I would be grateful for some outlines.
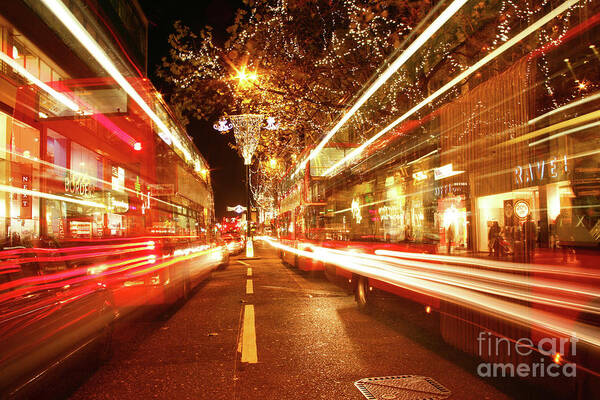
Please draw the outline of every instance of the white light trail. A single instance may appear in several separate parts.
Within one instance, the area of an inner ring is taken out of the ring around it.
[[[0,192],[4,192],[25,195],[36,197],[44,198],[54,200],[58,200],[72,203],[82,205],[98,208],[107,208],[104,204],[91,201],[81,200],[65,196],[60,196],[38,191],[25,189],[11,186],[5,185],[0,184]]]
[[[108,73],[142,109],[156,124],[163,133],[167,133],[175,146],[184,153],[186,159],[191,159],[191,155],[187,149],[181,144],[176,135],[172,134],[164,122],[160,119],[120,72],[102,48],[92,37],[65,5],[59,0],[41,0],[47,7],[65,26],[73,35]]]
[[[95,182],[101,183],[108,186],[112,185],[112,182],[108,181],[83,173],[46,161],[39,159],[34,161],[40,165],[47,166],[51,168],[57,169],[76,176],[80,176]],[[171,207],[176,209],[182,207],[178,205],[145,193],[144,197]],[[26,158],[23,154],[12,151],[8,148],[0,146],[0,152],[5,152],[13,155],[16,157]],[[136,190],[124,187],[123,190],[132,194],[134,197],[140,195]],[[36,191],[32,191],[36,196],[43,197],[46,195],[51,196],[51,195]],[[19,189],[12,186],[6,186],[15,189]],[[66,199],[72,200],[78,200],[66,197]],[[44,197],[47,198],[51,197]]]
[[[570,276],[575,276],[583,278],[599,278],[598,273],[590,272],[586,270],[574,269],[567,266],[561,266],[538,264],[532,264],[526,265],[504,261],[482,259],[478,258],[420,253],[402,252],[379,249],[374,251],[376,255],[388,256],[409,259],[430,260],[428,261],[445,262],[461,265],[473,265],[490,269],[509,271],[526,272],[533,272],[547,274],[566,274]]]
[[[12,68],[20,75],[24,77],[31,82],[47,93],[52,97],[72,110],[76,112],[79,111],[79,106],[73,101],[63,94],[57,91],[49,86],[45,83],[40,80],[20,65],[9,56],[1,51],[0,52],[0,59],[7,64]]]
[[[453,257],[414,253],[391,252],[397,254],[410,254],[411,260],[387,257],[361,253],[350,250],[335,250],[311,245],[312,253],[284,245],[269,238],[263,237],[272,246],[297,255],[336,265],[351,273],[370,278],[418,293],[470,307],[509,321],[545,330],[553,334],[568,336],[575,335],[581,340],[600,347],[600,333],[597,328],[585,323],[576,322],[558,312],[543,311],[539,308],[522,305],[507,299],[498,298],[498,295],[511,299],[526,299],[538,304],[566,309],[600,313],[600,307],[585,301],[590,298],[597,298],[599,294],[597,288],[587,285],[566,282],[561,278],[554,280],[518,276],[511,272],[507,273],[491,272],[484,269],[473,270],[474,265],[463,267],[439,264],[443,260],[453,260]],[[458,262],[466,264],[467,258],[459,258]],[[433,260],[433,262],[422,262],[420,258]],[[507,263],[512,265],[516,268],[519,264]],[[569,273],[565,268],[565,274]]]
[[[600,99],[600,92],[595,94],[591,95],[582,99],[572,102],[548,112],[535,118],[534,118],[527,122],[528,125],[532,125],[538,122],[543,119],[555,114],[559,112],[566,111],[566,110],[586,103],[595,100]]]
[[[421,34],[401,54],[372,84],[360,97],[352,107],[343,116],[338,122],[312,151],[306,159],[300,163],[293,175],[297,174],[305,167],[307,162],[314,158],[323,148],[326,144],[333,136],[356,112],[404,63],[414,54],[469,0],[454,0]]]
[[[529,148],[545,142],[580,131],[589,129],[600,125],[600,122],[594,122],[570,129],[556,133],[547,137],[528,144]]]
[[[411,116],[416,112],[443,94],[455,85],[469,76],[494,59],[532,33],[536,31],[551,20],[579,2],[579,0],[568,0],[535,22],[506,42],[491,52],[483,58],[450,81],[445,85],[416,105],[404,114],[377,133],[325,171],[323,175],[329,175],[345,163],[359,155],[370,145],[397,125]]]
[[[407,163],[407,165],[410,165],[418,162],[432,155],[437,153],[438,151],[437,149],[432,151],[431,152],[416,159]]]

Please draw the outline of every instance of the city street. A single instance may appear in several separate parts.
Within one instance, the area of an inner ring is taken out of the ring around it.
[[[257,258],[253,260],[234,258],[226,269],[215,272],[212,278],[198,288],[187,303],[165,315],[145,315],[123,321],[117,327],[114,338],[114,356],[76,389],[71,399],[291,399],[359,399],[364,398],[354,385],[357,380],[369,377],[411,374],[431,377],[451,391],[454,399],[470,399],[549,398],[537,388],[529,388],[521,382],[518,396],[511,396],[511,383],[507,380],[500,382],[480,379],[475,374],[477,362],[447,346],[434,331],[437,316],[409,306],[382,300],[383,310],[367,315],[357,309],[353,297],[328,281],[320,274],[314,276],[291,269],[280,261],[275,251],[260,242],[257,246]],[[254,305],[257,363],[241,362],[245,349],[241,349],[242,344],[252,346],[251,342],[240,343],[240,328],[245,325],[243,311],[247,305]],[[249,294],[248,280],[253,282],[253,293]]]
[[[132,0],[0,0],[0,400],[258,399],[479,400],[597,399],[600,387],[600,0],[521,1],[221,0],[159,2]]]

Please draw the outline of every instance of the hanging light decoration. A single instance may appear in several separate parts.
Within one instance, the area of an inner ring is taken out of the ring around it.
[[[247,210],[247,220],[246,233],[247,237],[246,244],[246,257],[254,257],[253,243],[250,228],[252,217],[250,181],[250,166],[253,154],[258,146],[260,138],[260,130],[263,125],[264,116],[260,114],[243,114],[239,115],[234,115],[230,116],[232,126],[233,126],[236,143],[240,153],[243,157],[246,171]]]
[[[234,132],[236,143],[243,158],[245,165],[250,165],[252,157],[258,145],[260,137],[260,131],[263,119],[263,115],[257,114],[242,114],[240,115],[233,115],[230,117]]]
[[[276,123],[274,117],[268,117],[267,120],[267,125],[263,128],[270,130],[277,130],[279,127],[279,123]]]
[[[226,132],[232,129],[233,127],[232,123],[228,122],[225,118],[222,118],[219,122],[214,124],[213,127],[216,130],[222,133]]]

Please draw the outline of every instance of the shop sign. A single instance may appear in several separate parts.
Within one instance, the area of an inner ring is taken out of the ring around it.
[[[548,178],[557,178],[561,176],[565,176],[568,172],[567,156],[565,154],[562,158],[552,157],[551,159],[539,161],[522,166],[516,166],[513,173],[515,185],[532,184],[536,184]]]
[[[61,217],[58,221],[58,238],[63,239],[65,236],[64,219],[62,218]]]
[[[464,171],[454,171],[453,169],[453,165],[454,164],[450,163],[445,165],[438,168],[434,168],[434,176],[435,180],[438,180],[443,179],[447,177],[458,175],[464,173]]]
[[[77,175],[67,174],[64,179],[65,187],[65,192],[68,193],[77,195],[88,198],[93,196],[95,192],[96,188],[91,182],[89,177],[82,175]]]
[[[528,216],[530,212],[530,208],[529,203],[525,200],[517,200],[514,204],[514,214],[520,219],[524,219]]]
[[[239,214],[244,213],[242,212],[246,211],[246,207],[244,207],[240,205],[237,205],[233,207],[227,207],[227,211],[233,211]],[[205,208],[205,212],[207,211]]]
[[[76,238],[84,237],[87,238],[91,237],[91,233],[92,231],[90,222],[78,221],[70,221],[70,231],[72,236]]]
[[[174,184],[149,184],[148,186],[150,189],[151,196],[155,197],[164,196],[171,196],[175,194]]]
[[[32,215],[31,196],[22,193],[21,198],[21,218],[26,219],[31,219]],[[31,190],[31,184],[32,176],[29,174],[22,174],[21,177],[22,184],[22,188],[26,190]]]
[[[128,210],[129,206],[128,202],[121,200],[113,199],[112,202],[112,206],[116,209],[121,209]]]
[[[391,221],[402,221],[404,218],[404,211],[403,207],[399,206],[383,206],[378,209],[379,215],[382,221],[390,220]]]
[[[418,182],[427,179],[427,175],[425,171],[419,171],[412,174],[413,178],[413,179]]]
[[[26,190],[30,190],[30,185],[31,177],[30,175],[22,175],[22,188]],[[26,208],[30,206],[30,196],[26,195],[27,194],[22,194],[21,197],[21,207]]]
[[[129,209],[129,203],[126,197],[123,199],[116,198],[112,193],[108,192],[107,195],[108,200],[107,202],[109,211],[119,213],[127,212]]]
[[[455,182],[448,184],[439,186],[434,188],[434,192],[435,196],[440,197],[450,194],[451,195],[467,195],[468,189],[468,182]]]
[[[140,181],[140,180],[139,176],[136,176],[136,180],[134,184],[135,191],[138,197],[142,197],[142,191],[141,193],[142,187]]]
[[[142,194],[142,214],[146,215],[146,210],[148,210],[151,208],[151,204],[150,199],[151,201],[151,195],[149,191],[148,190],[146,195]]]
[[[124,191],[125,181],[125,172],[123,168],[114,166],[112,168],[112,190],[121,192]]]

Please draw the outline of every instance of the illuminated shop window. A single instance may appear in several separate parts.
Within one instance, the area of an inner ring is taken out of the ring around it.
[[[46,151],[46,155],[45,159],[50,165],[46,169],[44,175],[46,179],[46,189],[49,193],[59,195],[65,195],[69,193],[65,181],[70,182],[67,159],[68,140],[63,136],[49,129],[47,130]],[[47,237],[60,240],[66,237],[67,208],[65,202],[57,200],[51,200],[49,199],[44,201],[45,205],[45,232]]]
[[[76,143],[72,143],[71,150],[71,171],[74,173],[87,176],[96,182],[102,178],[102,161],[99,155]]]

